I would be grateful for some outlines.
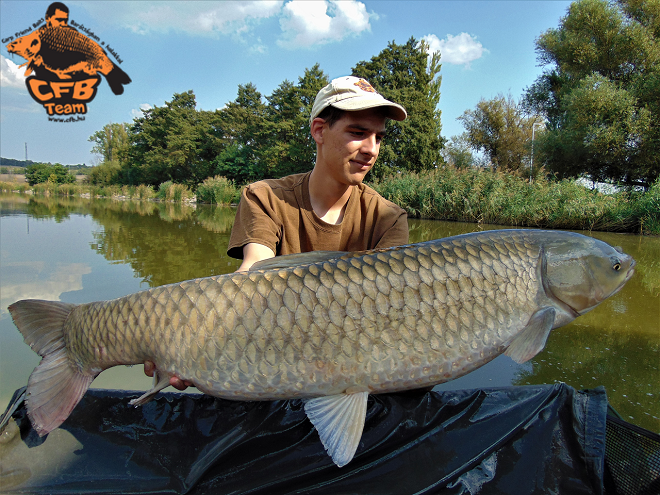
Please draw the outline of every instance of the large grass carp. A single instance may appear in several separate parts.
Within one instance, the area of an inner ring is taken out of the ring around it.
[[[203,278],[149,289],[113,300],[74,305],[61,302],[22,300],[8,307],[27,344],[43,357],[28,380],[27,410],[34,429],[42,436],[59,426],[68,416],[98,373],[112,366],[155,362],[158,371],[155,387],[132,403],[140,405],[166,386],[172,374],[189,381],[206,394],[236,400],[306,399],[305,410],[333,461],[341,467],[353,458],[363,431],[368,394],[427,387],[462,376],[503,353],[523,363],[541,351],[551,330],[574,320],[620,290],[634,272],[634,259],[607,244],[580,234],[559,231],[503,230],[468,234],[394,248],[355,253],[319,252],[277,257],[255,265],[251,271]]]

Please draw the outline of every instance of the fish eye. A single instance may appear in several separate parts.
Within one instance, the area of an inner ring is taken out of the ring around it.
[[[612,267],[615,271],[619,271],[621,268],[621,264],[620,260],[616,257],[612,257],[611,260],[613,264]]]

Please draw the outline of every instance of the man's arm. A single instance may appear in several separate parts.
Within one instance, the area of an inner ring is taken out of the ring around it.
[[[275,255],[271,248],[261,244],[252,242],[243,246],[243,261],[239,268],[235,271],[247,271],[256,262],[274,257]]]

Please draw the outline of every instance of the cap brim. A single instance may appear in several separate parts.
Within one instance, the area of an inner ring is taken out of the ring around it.
[[[356,111],[369,109],[373,108],[384,107],[388,108],[388,113],[387,117],[393,120],[402,121],[407,118],[407,114],[405,110],[402,106],[384,99],[382,98],[374,99],[370,101],[363,98],[350,98],[331,103],[331,106],[348,111]]]

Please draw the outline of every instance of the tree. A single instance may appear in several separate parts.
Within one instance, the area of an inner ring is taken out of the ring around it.
[[[54,165],[42,163],[35,163],[26,167],[25,178],[29,185],[34,186],[35,184],[48,182],[58,184],[76,183],[76,179],[65,167],[58,163],[54,164]]]
[[[214,174],[223,176],[239,184],[244,184],[265,177],[264,164],[260,161],[261,142],[259,138],[263,133],[266,107],[263,102],[261,94],[253,83],[249,83],[245,85],[239,85],[237,98],[232,102],[228,103],[225,108],[217,112],[216,119],[225,147],[214,161]]]
[[[279,177],[311,170],[315,164],[316,144],[310,133],[309,116],[318,91],[330,82],[317,63],[310,69],[306,69],[304,75],[298,79],[297,85],[285,80],[267,99],[266,123],[264,127],[264,141],[268,144],[262,156],[265,161],[268,175],[272,177]]]
[[[517,170],[530,166],[530,146],[533,134],[533,126],[541,121],[540,117],[526,115],[521,105],[515,101],[511,95],[505,96],[501,94],[490,100],[481,99],[474,110],[468,110],[459,118],[466,130],[465,140],[474,150],[484,152],[489,158],[494,167],[509,170]]]
[[[119,162],[121,154],[126,152],[129,144],[128,131],[128,124],[124,123],[109,123],[89,137],[88,141],[95,143],[91,151],[101,157],[102,162]]]
[[[440,153],[445,142],[441,136],[441,112],[437,108],[440,97],[440,54],[436,52],[429,57],[429,47],[423,40],[418,42],[412,37],[404,45],[398,45],[393,41],[378,55],[367,61],[360,62],[352,69],[352,75],[365,78],[386,98],[402,105],[407,110],[408,118],[402,122],[389,122],[386,139],[382,143],[378,161],[372,172],[376,177],[399,171],[419,171],[432,168],[444,162]]]
[[[155,107],[144,111],[143,117],[136,118],[129,128],[129,137],[131,145],[128,150],[126,163],[122,166],[121,181],[128,184],[144,183],[156,186],[167,181],[194,186],[212,174],[213,163],[218,151],[213,146],[209,146],[210,138],[217,131],[213,126],[213,116],[208,112],[197,112],[194,93],[190,90],[185,93],[174,94],[172,100],[161,107]]]
[[[240,184],[267,178],[273,178],[308,171],[314,166],[316,146],[310,134],[309,117],[316,95],[321,88],[328,84],[328,78],[317,64],[300,76],[297,84],[287,80],[281,83],[264,102],[261,95],[252,83],[239,87],[237,99],[229,104],[219,112],[219,125],[222,129],[226,148],[217,156],[215,173],[226,177]]]
[[[121,161],[125,160],[129,147],[128,123],[108,123],[100,130],[95,132],[88,140],[94,144],[91,151],[100,156],[101,160],[100,164],[93,168],[89,175],[88,179],[91,184],[100,185],[108,185],[120,182],[121,166]]]
[[[477,165],[477,161],[469,148],[471,148],[466,132],[462,134],[457,136],[452,136],[449,142],[446,144],[441,153],[446,163],[456,168],[468,168]]]
[[[617,181],[625,184],[649,186],[660,176],[660,36],[660,8],[657,1],[625,0],[610,2],[603,0],[582,0],[572,4],[557,28],[548,30],[536,42],[539,62],[546,67],[545,71],[525,93],[525,105],[543,115],[547,121],[547,131],[540,137],[538,149],[548,169],[560,177],[588,176],[592,179]]]

